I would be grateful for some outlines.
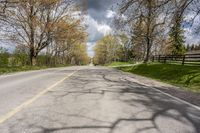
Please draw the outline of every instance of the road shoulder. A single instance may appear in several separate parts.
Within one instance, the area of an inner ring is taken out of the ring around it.
[[[172,96],[187,102],[190,104],[192,104],[199,107],[200,109],[200,94],[198,93],[190,92],[183,89],[180,89],[180,87],[177,87],[166,83],[160,82],[156,80],[146,77],[134,74],[128,73],[129,72],[124,72],[120,70],[116,70],[124,73],[125,73],[131,78],[127,79],[127,80],[131,82],[136,82],[143,85],[153,88],[168,94]]]

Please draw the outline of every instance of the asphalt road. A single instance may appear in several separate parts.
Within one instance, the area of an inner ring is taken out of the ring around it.
[[[87,66],[83,67],[74,67],[51,69],[39,71],[25,72],[1,76],[0,77],[0,133],[83,133],[200,133],[200,110],[166,95],[149,86],[145,86],[142,81],[134,82],[136,77],[132,77],[128,74],[110,68]]]

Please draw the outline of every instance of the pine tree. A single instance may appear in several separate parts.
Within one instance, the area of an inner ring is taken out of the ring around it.
[[[184,30],[182,28],[182,18],[177,18],[177,19],[174,25],[171,29],[169,34],[171,43],[172,43],[172,54],[175,55],[183,55],[186,51],[184,44],[185,43]]]

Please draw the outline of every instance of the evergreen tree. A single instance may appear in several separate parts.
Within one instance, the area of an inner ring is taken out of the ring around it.
[[[182,18],[177,18],[174,25],[171,29],[169,34],[171,43],[172,43],[172,54],[175,55],[183,55],[186,51],[184,44],[185,43],[184,30],[182,28]]]

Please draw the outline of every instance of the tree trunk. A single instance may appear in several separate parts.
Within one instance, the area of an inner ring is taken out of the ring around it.
[[[32,59],[32,66],[36,66],[37,65],[37,61],[36,56],[33,56]]]
[[[152,1],[150,0],[146,1],[148,2],[148,10],[147,25],[147,30],[146,39],[147,43],[146,56],[144,60],[144,63],[148,63],[149,59],[150,52],[151,48],[152,41],[151,34],[151,30],[150,26],[151,28],[152,18]]]
[[[30,65],[32,66],[36,66],[37,62],[37,60],[36,56],[30,55]]]
[[[148,48],[146,53],[146,57],[145,58],[144,63],[148,63],[149,61],[150,49]]]
[[[36,66],[37,62],[37,54],[35,54],[35,52],[33,48],[31,48],[30,51],[30,62],[31,66]]]
[[[30,21],[30,26],[29,24],[30,28],[30,60],[31,66],[35,66],[36,64],[36,57],[37,57],[34,45],[35,42],[34,37],[35,39],[34,32],[34,8],[33,3],[35,3],[31,0],[30,3],[30,13],[29,17]]]
[[[149,37],[147,37],[147,46],[146,55],[144,61],[144,63],[148,63],[149,59],[151,46]]]

